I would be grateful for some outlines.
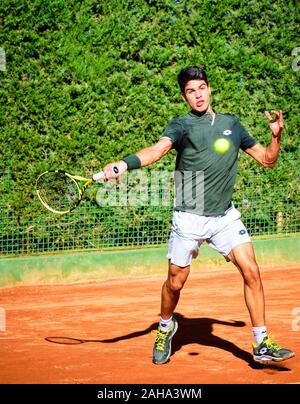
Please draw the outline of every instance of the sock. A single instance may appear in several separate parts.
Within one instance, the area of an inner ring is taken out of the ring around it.
[[[167,331],[171,328],[172,322],[173,317],[171,316],[169,319],[165,320],[160,317],[159,326],[162,331]]]
[[[255,343],[259,345],[267,335],[267,333],[266,326],[262,326],[260,327],[252,327],[253,334],[255,342]]]

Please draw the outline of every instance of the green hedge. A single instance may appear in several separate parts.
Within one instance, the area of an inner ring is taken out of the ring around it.
[[[177,73],[183,67],[193,64],[206,66],[213,90],[213,105],[219,111],[236,114],[253,135],[264,144],[268,143],[270,133],[263,113],[264,109],[283,109],[286,129],[281,147],[290,162],[299,152],[299,118],[300,90],[299,73],[292,70],[292,49],[298,46],[299,6],[296,1],[282,0],[272,2],[265,0],[251,1],[141,0],[80,0],[0,0],[0,46],[6,53],[6,71],[0,71],[0,84],[1,160],[9,161],[12,174],[12,185],[8,203],[17,212],[29,203],[32,216],[36,206],[33,190],[35,177],[41,172],[51,167],[60,168],[87,175],[98,170],[108,162],[157,141],[171,117],[187,112],[187,108],[182,101],[176,82]],[[290,198],[294,198],[297,191],[296,178],[290,178],[289,165],[282,164],[280,169],[267,171],[267,180],[276,185],[277,177],[288,178],[290,182]],[[243,174],[247,177],[259,170],[253,161],[242,159]],[[175,156],[171,153],[156,164],[156,168],[172,169]]]

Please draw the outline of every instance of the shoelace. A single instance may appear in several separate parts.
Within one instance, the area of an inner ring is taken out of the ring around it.
[[[155,335],[155,345],[157,350],[162,351],[166,348],[165,347],[166,340],[170,332],[165,332],[158,329],[158,330],[151,331],[153,332],[151,333]]]
[[[267,336],[269,337],[264,341],[266,344],[268,348],[273,349],[277,351],[278,351],[283,348],[282,347],[278,345],[278,344],[273,341],[274,335],[275,334],[271,334]]]

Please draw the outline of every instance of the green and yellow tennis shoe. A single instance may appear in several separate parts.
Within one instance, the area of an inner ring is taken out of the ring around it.
[[[159,326],[158,329],[155,333],[156,334],[153,352],[153,363],[156,364],[163,364],[167,362],[168,361],[171,354],[171,343],[172,339],[178,328],[178,324],[176,320],[173,317],[172,321],[172,325],[171,328],[167,331],[163,331]]]
[[[278,362],[283,361],[295,356],[293,351],[282,347],[273,341],[274,335],[267,335],[260,344],[253,343],[253,357],[255,361],[262,363],[267,363],[271,361],[274,362]]]

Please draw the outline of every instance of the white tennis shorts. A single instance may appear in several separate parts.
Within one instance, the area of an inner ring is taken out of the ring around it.
[[[193,258],[196,258],[199,252],[200,245],[205,241],[226,258],[231,251],[237,245],[252,241],[244,225],[240,219],[241,215],[239,211],[232,205],[223,215],[212,217],[203,216],[181,211],[174,211],[173,215],[172,228],[169,240],[168,252],[167,257],[174,264],[182,267],[190,265]]]

